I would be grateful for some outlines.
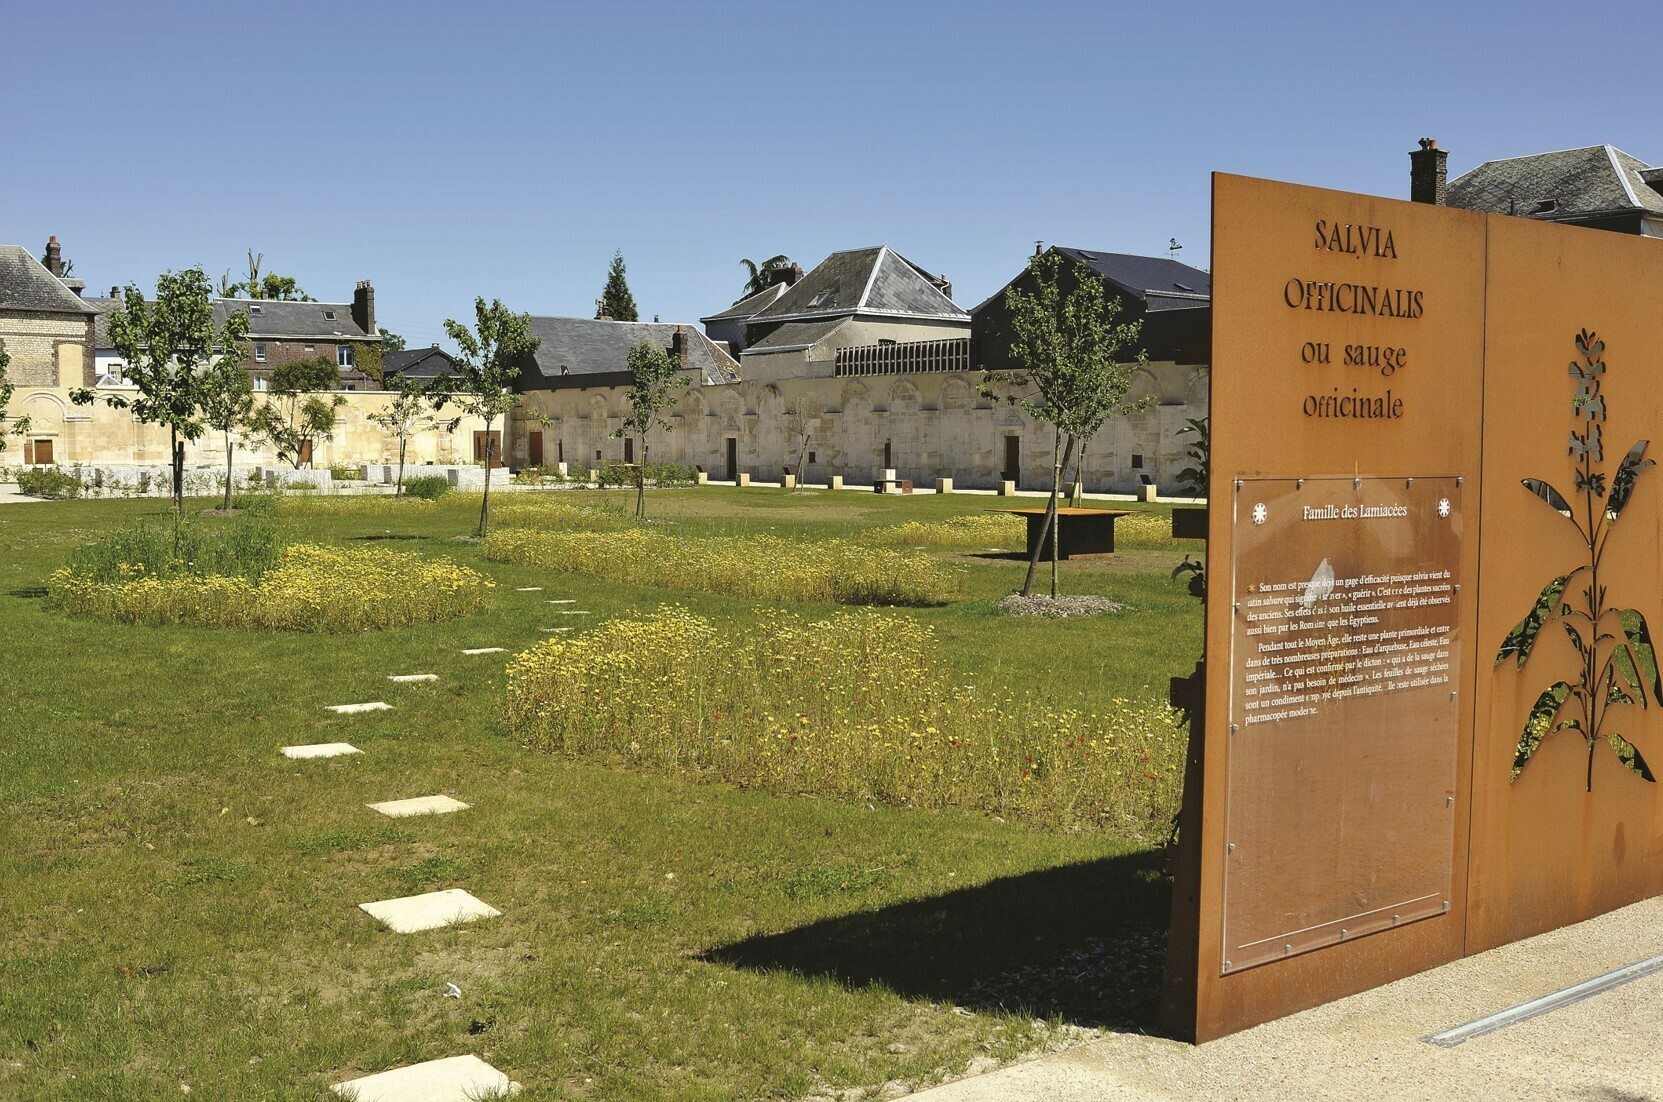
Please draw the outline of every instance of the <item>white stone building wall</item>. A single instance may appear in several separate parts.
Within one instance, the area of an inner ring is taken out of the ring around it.
[[[86,318],[73,315],[30,311],[0,311],[0,346],[11,358],[6,373],[14,386],[81,386],[88,326]]]

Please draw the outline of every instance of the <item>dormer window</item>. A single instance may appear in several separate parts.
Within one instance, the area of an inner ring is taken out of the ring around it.
[[[809,304],[810,308],[822,306],[833,297],[833,290],[827,290],[823,290],[815,295]]]
[[[260,315],[262,312],[262,307],[258,304],[251,304],[248,311],[250,315]]]
[[[1190,293],[1195,293],[1193,287],[1181,282],[1174,282],[1173,286],[1181,292]]]
[[[332,321],[336,319],[336,313],[332,310],[324,310],[324,319]]]

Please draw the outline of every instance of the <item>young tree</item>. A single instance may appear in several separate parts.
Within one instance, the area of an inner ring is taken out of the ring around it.
[[[788,443],[796,452],[796,481],[799,487],[802,485],[807,456],[812,442],[815,420],[799,400],[785,409],[785,427]]]
[[[440,427],[440,422],[433,414],[428,388],[419,380],[396,375],[386,382],[386,387],[396,395],[381,411],[369,414],[369,419],[398,441],[398,472],[394,497],[401,496],[408,443],[413,436]]]
[[[490,476],[495,449],[494,422],[514,408],[520,398],[509,389],[517,379],[522,364],[540,346],[541,338],[531,332],[529,314],[513,314],[497,299],[487,305],[483,298],[477,298],[475,331],[450,318],[443,323],[447,334],[458,345],[460,374],[442,376],[436,388],[435,408],[453,399],[464,414],[481,418],[485,425],[485,485],[478,535],[488,535]]]
[[[262,276],[260,269],[263,259],[263,253],[255,254],[253,250],[248,249],[248,276],[246,280],[237,282],[229,281],[229,270],[221,277],[220,286],[222,297],[245,295],[249,298],[280,301],[314,301],[298,284],[296,278],[268,272]]]
[[[110,316],[108,327],[111,342],[127,366],[127,377],[140,393],[133,399],[111,394],[101,398],[86,387],[72,390],[72,400],[81,406],[101,400],[113,408],[130,408],[137,422],[164,425],[169,429],[172,482],[176,521],[182,514],[184,443],[198,439],[204,431],[202,412],[205,370],[218,355],[242,361],[241,349],[249,329],[245,314],[233,313],[221,328],[213,322],[212,285],[199,266],[176,273],[170,271],[158,276],[155,301],[147,301],[135,285],[125,287],[123,307]]]
[[[627,361],[634,380],[626,397],[630,409],[613,437],[635,436],[641,443],[641,461],[636,468],[637,496],[636,517],[645,517],[645,473],[650,451],[650,432],[655,427],[667,430],[672,426],[662,413],[673,406],[678,398],[675,391],[682,382],[678,358],[649,342],[643,341],[629,350]]]
[[[280,460],[288,462],[297,470],[312,459],[313,447],[318,440],[331,440],[338,421],[338,412],[347,400],[337,392],[341,381],[339,368],[334,357],[321,356],[315,359],[278,365],[271,374],[270,399],[256,411],[250,421],[252,434],[275,447]]]
[[[761,292],[769,286],[769,274],[775,265],[789,263],[789,257],[783,254],[777,254],[758,264],[749,259],[743,259],[739,262],[748,270],[748,278],[744,291],[736,303]]]
[[[205,424],[224,433],[226,449],[226,473],[223,508],[229,512],[233,502],[233,433],[248,426],[253,413],[254,403],[251,377],[243,365],[244,345],[238,343],[222,349],[219,356],[202,375],[203,392],[202,409]]]
[[[8,406],[15,389],[13,384],[9,381],[6,370],[10,361],[9,355],[0,348],[0,453],[7,448],[6,436],[27,433],[30,420],[26,417],[12,418],[8,412]]]
[[[1002,388],[1004,399],[1020,406],[1030,417],[1053,427],[1053,478],[1041,534],[1031,554],[1022,594],[1030,596],[1040,550],[1048,535],[1052,536],[1051,596],[1057,596],[1058,496],[1063,472],[1075,448],[1092,438],[1108,418],[1144,409],[1149,402],[1126,403],[1134,371],[1148,361],[1141,349],[1128,363],[1118,358],[1140,338],[1141,322],[1116,323],[1121,303],[1107,295],[1101,279],[1091,270],[1076,266],[1074,289],[1065,294],[1061,286],[1061,257],[1052,251],[1029,259],[1033,292],[1014,285],[1005,292],[1013,336],[1012,355],[1022,367],[1012,372],[988,372],[983,379],[984,394]]]
[[[406,348],[406,339],[384,327],[378,327],[378,334],[381,339],[381,349],[383,354],[392,352],[401,351]]]
[[[611,262],[601,302],[604,315],[612,320],[633,322],[639,320],[636,304],[625,277],[625,262],[619,249]]]

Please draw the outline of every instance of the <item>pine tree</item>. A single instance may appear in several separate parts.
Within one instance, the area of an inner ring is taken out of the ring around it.
[[[625,263],[620,251],[616,252],[611,262],[601,302],[604,315],[612,320],[634,322],[639,320],[636,303],[625,278]]]

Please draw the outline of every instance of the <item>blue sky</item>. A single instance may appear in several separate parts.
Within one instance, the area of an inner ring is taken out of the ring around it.
[[[1608,142],[1654,164],[1663,160],[1656,25],[1651,5],[1475,4],[762,3],[462,4],[29,4],[6,0],[0,20],[10,71],[0,103],[0,241],[39,249],[53,233],[94,292],[200,262],[213,275],[242,268],[250,245],[321,300],[347,300],[357,279],[375,281],[380,320],[418,344],[439,340],[444,317],[469,317],[476,294],[533,314],[592,314],[613,249],[622,249],[642,316],[689,322],[728,305],[744,283],[739,258],[788,253],[808,268],[836,249],[884,243],[953,281],[961,305],[978,303],[1019,269],[1035,240],[1159,256],[1176,236],[1185,261],[1207,266],[1209,171],[1221,170],[1404,198],[1410,149],[1426,134],[1449,150],[1452,176],[1490,158]]]

